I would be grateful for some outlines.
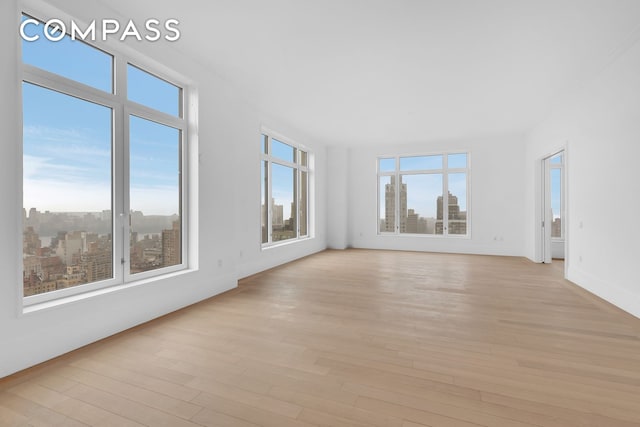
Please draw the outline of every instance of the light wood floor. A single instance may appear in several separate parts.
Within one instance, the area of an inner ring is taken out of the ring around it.
[[[453,426],[640,426],[640,322],[561,279],[562,263],[539,265],[515,258],[357,250],[327,251],[243,280],[238,289],[95,344],[0,382],[0,425],[67,426],[95,425],[100,426],[373,426],[386,427]]]

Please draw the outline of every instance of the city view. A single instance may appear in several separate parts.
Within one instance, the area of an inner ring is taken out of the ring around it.
[[[110,209],[99,212],[41,212],[32,207],[28,212],[23,208],[23,275],[24,297],[113,278],[113,258],[112,217]],[[129,272],[133,274],[179,264],[181,263],[181,224],[179,215],[145,215],[140,211],[132,211],[130,215],[131,229],[129,241],[130,265]]]
[[[296,222],[295,215],[296,209],[295,202],[290,203],[290,210],[285,214],[289,217],[285,217],[284,205],[277,203],[273,197],[271,206],[272,210],[272,241],[275,242],[290,239],[296,237]],[[266,222],[266,207],[263,203],[261,207],[262,211],[262,220],[261,224],[262,230],[262,242],[266,242],[267,238],[268,228]],[[303,221],[306,219],[301,216]]]
[[[400,233],[443,235],[446,228],[449,235],[465,235],[467,231],[467,212],[461,208],[458,197],[449,191],[447,203],[448,209],[448,221],[446,226],[444,222],[444,203],[442,195],[426,194],[425,188],[429,186],[423,186],[422,198],[416,197],[410,198],[409,183],[403,182],[400,184],[398,228]],[[389,176],[381,191],[381,200],[384,200],[384,206],[380,205],[379,232],[396,232],[396,189],[395,176]],[[414,175],[417,179],[424,178],[441,179],[441,175],[434,174],[430,177],[426,175]],[[422,216],[415,207],[420,204],[424,213]],[[433,188],[442,188],[440,180],[437,186],[430,186]],[[403,176],[404,181],[411,181]],[[407,207],[411,204],[412,208]]]

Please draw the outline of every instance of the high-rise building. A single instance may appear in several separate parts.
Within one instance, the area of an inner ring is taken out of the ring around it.
[[[283,205],[276,205],[275,203],[275,199],[272,199],[272,226],[280,228],[284,227],[284,222]]]
[[[167,230],[162,230],[162,266],[168,266],[177,265],[181,263],[181,246],[180,219],[172,222],[172,228]]]
[[[394,232],[396,211],[395,206],[396,201],[395,194],[396,189],[395,180],[395,176],[391,176],[390,179],[391,179],[390,183],[385,185],[385,212],[384,231],[390,232]],[[400,232],[406,232],[407,210],[407,185],[401,182],[400,187],[400,195],[399,200],[400,204],[399,209],[399,220]]]
[[[108,279],[112,277],[112,252],[111,235],[99,238],[97,241],[91,243],[87,253],[83,254],[82,259],[82,271],[84,276],[84,280],[88,283],[96,281]]]
[[[465,235],[467,227],[466,218],[466,211],[461,211],[458,202],[458,197],[448,192],[448,234],[453,235]],[[443,234],[444,225],[443,224],[443,197],[439,196],[437,199],[437,215],[435,227],[435,234]]]
[[[407,219],[406,224],[406,233],[418,233],[419,214],[415,213],[415,209],[408,209]]]

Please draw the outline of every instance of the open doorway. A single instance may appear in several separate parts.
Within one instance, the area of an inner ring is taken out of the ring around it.
[[[566,160],[565,151],[561,150],[543,159],[542,164],[543,189],[542,194],[542,262],[547,263],[551,263],[553,259],[560,260],[564,260],[565,256],[566,239],[565,224],[566,189],[565,180],[565,166]]]

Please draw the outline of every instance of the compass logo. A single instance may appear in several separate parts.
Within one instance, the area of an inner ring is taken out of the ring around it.
[[[99,21],[93,20],[84,28],[72,20],[68,25],[63,20],[54,18],[43,23],[35,18],[26,18],[20,24],[20,35],[23,40],[31,42],[39,39],[43,36],[50,41],[54,42],[61,41],[68,33],[72,40],[96,41],[98,28],[100,32],[100,38],[103,42],[110,38],[117,37],[121,42],[133,37],[140,42],[144,40],[154,42],[162,39],[171,42],[177,41],[180,37],[179,23],[178,19],[168,19],[162,22],[157,19],[150,18],[145,21],[143,26],[139,27],[130,19],[124,26],[116,19],[103,19]]]

